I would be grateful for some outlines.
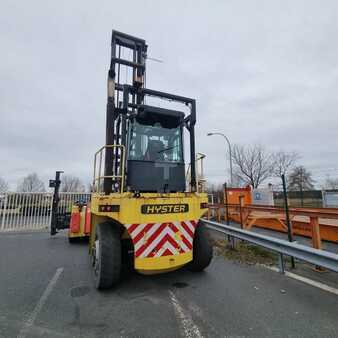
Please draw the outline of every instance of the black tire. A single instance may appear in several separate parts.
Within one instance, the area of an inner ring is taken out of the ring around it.
[[[69,243],[73,244],[74,243],[84,243],[89,241],[89,237],[87,236],[82,236],[78,237],[68,237],[68,239]]]
[[[190,271],[197,272],[203,271],[210,263],[212,259],[213,255],[213,249],[209,239],[207,231],[204,225],[199,223],[195,231],[193,245],[193,260],[189,263],[187,267]]]
[[[121,271],[121,240],[120,229],[117,225],[107,222],[96,225],[95,243],[92,251],[94,274],[95,285],[97,289],[107,289],[117,284],[120,279]]]

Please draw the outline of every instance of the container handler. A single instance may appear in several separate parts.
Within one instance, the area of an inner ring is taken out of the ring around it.
[[[195,154],[195,139],[196,105],[195,99],[145,88],[147,49],[145,40],[113,30],[111,44],[111,58],[107,84],[106,133],[106,145],[97,151],[94,158],[93,190],[90,203],[86,205],[76,204],[72,210],[69,233],[70,240],[80,237],[89,236],[89,248],[96,287],[100,289],[110,288],[119,282],[121,274],[121,266],[131,253],[134,268],[141,273],[150,274],[167,272],[186,266],[193,271],[201,271],[208,266],[212,258],[212,250],[205,228],[200,219],[207,210],[207,195],[201,192],[196,177]],[[183,131],[188,130],[190,149],[189,181],[186,185],[183,139]],[[164,108],[154,104],[150,105],[151,100],[155,101],[164,100],[183,104],[182,111]]]

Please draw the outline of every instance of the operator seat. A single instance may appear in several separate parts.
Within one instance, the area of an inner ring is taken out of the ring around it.
[[[147,149],[144,156],[144,160],[149,161],[163,161],[164,159],[164,153],[162,152],[165,148],[163,142],[159,140],[149,140]]]

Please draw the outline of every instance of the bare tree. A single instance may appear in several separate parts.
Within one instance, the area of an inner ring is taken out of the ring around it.
[[[289,175],[288,180],[288,189],[291,190],[296,191],[300,191],[301,193],[306,190],[310,190],[314,188],[314,183],[315,181],[313,180],[311,172],[307,170],[304,166],[298,166],[293,169]]]
[[[0,193],[4,193],[8,191],[9,187],[8,183],[2,178],[0,176]]]
[[[332,178],[328,176],[325,181],[324,189],[329,189],[327,190],[331,189],[333,190],[338,189],[338,178]]]
[[[296,162],[300,157],[298,153],[294,152],[289,152],[279,151],[273,154],[273,172],[276,177],[282,177],[282,175],[288,175],[289,172],[295,164]]]
[[[314,188],[314,182],[316,182],[312,179],[312,175],[311,172],[307,171],[305,167],[303,166],[298,166],[293,169],[289,175],[288,180],[288,189],[291,190],[295,191],[299,191],[300,193],[301,206],[303,207],[304,205],[304,191],[306,190],[310,190]]]
[[[254,188],[256,188],[263,182],[272,175],[273,169],[273,158],[271,154],[265,150],[264,146],[258,145],[248,146],[246,147],[238,145],[234,145],[232,153],[232,157],[234,165],[234,176],[241,181],[252,186]]]
[[[85,192],[85,187],[81,180],[78,177],[70,175],[64,175],[61,180],[61,184],[60,191],[63,192]]]
[[[45,187],[43,182],[38,176],[36,173],[32,173],[23,178],[22,182],[18,184],[17,191],[20,192],[45,192]]]

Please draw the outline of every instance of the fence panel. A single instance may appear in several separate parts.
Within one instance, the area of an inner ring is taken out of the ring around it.
[[[269,189],[256,189],[252,190],[252,204],[259,205],[265,205],[274,206],[274,199],[273,192],[272,190],[268,188]]]
[[[330,208],[338,208],[338,191],[324,191],[322,192],[323,200],[323,207]]]
[[[72,206],[75,202],[77,202],[86,203],[90,201],[91,194],[89,193],[78,193],[68,192],[64,192],[59,194],[60,199],[58,207],[58,213],[62,214],[71,212]]]
[[[52,202],[52,193],[19,193],[6,193],[0,196],[0,231],[4,232],[26,230],[38,230],[48,228],[49,224]]]
[[[9,192],[10,193],[0,194],[0,232],[4,232],[49,229],[50,225],[53,197],[53,193],[25,193],[19,192],[15,193]],[[72,205],[76,202],[80,202],[87,203],[90,199],[91,194],[83,193],[76,193],[68,192],[66,193],[60,193],[60,200],[58,208],[58,213],[64,213],[71,212]]]

